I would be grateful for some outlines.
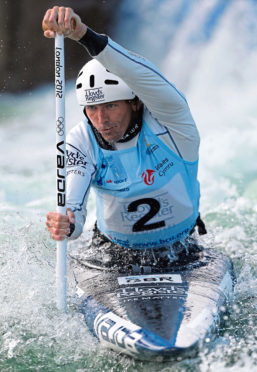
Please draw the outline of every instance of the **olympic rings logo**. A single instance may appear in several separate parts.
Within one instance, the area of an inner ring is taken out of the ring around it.
[[[60,116],[56,121],[56,131],[59,136],[63,136],[64,134],[64,118]]]

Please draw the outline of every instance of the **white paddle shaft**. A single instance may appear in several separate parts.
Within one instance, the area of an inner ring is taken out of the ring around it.
[[[57,205],[56,210],[60,213],[66,215],[66,164],[65,119],[65,86],[64,63],[64,36],[56,34],[55,41],[55,85],[56,107],[56,153],[57,175],[57,180],[56,184],[57,188]],[[67,239],[61,241],[57,241],[56,283],[57,289],[57,308],[65,313],[66,309],[66,259]]]

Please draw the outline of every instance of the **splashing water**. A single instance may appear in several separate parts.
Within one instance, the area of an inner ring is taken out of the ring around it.
[[[135,7],[135,0],[123,0],[120,12],[121,25],[114,32],[114,38],[131,49],[152,59],[178,87],[185,92],[201,136],[199,179],[201,183],[201,213],[208,229],[208,235],[201,238],[201,244],[214,247],[229,255],[233,260],[237,277],[234,300],[229,313],[224,312],[222,325],[216,341],[205,340],[197,357],[160,364],[137,362],[102,349],[90,334],[78,309],[78,303],[73,282],[68,287],[68,314],[60,315],[55,306],[55,244],[50,239],[44,227],[45,213],[55,208],[55,153],[54,92],[53,86],[46,86],[30,93],[2,96],[0,106],[1,169],[0,188],[0,293],[1,297],[0,318],[0,371],[7,371],[91,371],[160,371],[164,372],[181,371],[247,371],[257,367],[257,332],[255,328],[257,317],[257,246],[256,231],[257,209],[257,109],[255,104],[257,80],[256,68],[257,62],[257,2],[248,0],[231,2],[214,0],[206,2],[179,0],[148,1],[143,0]],[[67,85],[67,121],[69,129],[83,117],[75,101],[73,83]],[[80,248],[88,236],[86,231],[80,240],[70,244],[70,249]],[[137,33],[137,38],[126,38],[130,29]],[[94,213],[94,200],[90,199],[89,214]]]

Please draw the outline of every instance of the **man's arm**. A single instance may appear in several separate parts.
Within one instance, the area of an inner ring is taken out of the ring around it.
[[[71,239],[76,239],[82,233],[84,224],[86,219],[87,211],[86,207],[92,180],[93,180],[96,170],[96,162],[92,145],[86,127],[85,122],[81,122],[73,128],[69,133],[66,140],[67,152],[66,170],[67,174],[67,207],[70,207],[73,211],[75,215],[75,229],[71,236]]]
[[[91,30],[83,23],[78,15],[70,8],[59,7],[55,7],[47,11],[43,20],[43,25],[44,35],[51,38],[54,37],[56,32],[61,34],[84,45],[90,54],[97,59],[107,68],[116,75],[120,76],[143,102],[155,118],[165,125],[171,123],[188,122],[193,124],[193,120],[185,98],[182,93],[178,91],[174,85],[169,82],[153,64],[144,58],[128,51],[110,39],[103,35],[99,35]]]
[[[44,36],[48,38],[54,38],[56,34],[64,34],[64,36],[76,41],[80,40],[87,32],[87,26],[83,23],[81,21],[80,17],[70,8],[60,7],[56,6],[51,9],[48,9],[45,14],[42,23],[42,27],[44,32]],[[75,214],[71,208],[67,208],[67,214],[63,215],[54,211],[49,212],[46,217],[46,226],[53,240],[62,240],[73,233],[73,237],[79,236],[83,227],[83,217],[81,214],[82,206],[78,212],[75,207]]]
[[[198,150],[200,141],[198,131],[185,98],[181,92],[163,76],[161,72],[152,64],[144,58],[128,51],[104,35],[100,35],[89,28],[81,21],[80,17],[69,8],[61,8],[55,7],[47,12],[43,22],[46,37],[54,37],[55,32],[64,33],[65,36],[77,41],[85,47],[90,55],[95,58],[105,66],[108,70],[121,77],[141,100],[150,112],[152,116],[168,129],[170,135],[180,151],[182,157],[186,160],[193,161],[198,158]]]
[[[86,207],[90,188],[96,169],[96,164],[94,156],[94,152],[86,129],[85,128],[85,123],[81,122],[70,131],[67,137],[66,148],[66,152],[67,194],[67,214],[66,216],[56,212],[51,212],[47,214],[47,219],[46,224],[51,236],[55,240],[62,240],[68,236],[71,239],[75,239],[79,237],[82,232],[87,213]]]
[[[168,130],[171,143],[175,144],[175,152],[185,160],[194,161],[198,159],[198,151],[200,140],[198,131],[185,98],[179,90],[163,76],[161,72],[151,62],[140,56],[130,52],[113,41],[105,35],[100,35],[88,28],[87,32],[79,41],[87,50],[89,54],[100,62],[110,71],[122,78],[144,104],[154,118]]]

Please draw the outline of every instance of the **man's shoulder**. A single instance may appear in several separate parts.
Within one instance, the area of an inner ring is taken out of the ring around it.
[[[144,108],[143,119],[145,123],[151,130],[154,134],[158,135],[163,134],[167,132],[167,130],[163,125],[159,123],[159,121],[153,117],[150,111],[145,107]]]
[[[93,148],[90,137],[88,126],[87,124],[87,120],[82,120],[70,130],[67,136],[66,142],[67,144],[67,148],[73,148],[78,150],[84,154],[91,155],[89,156],[93,159],[94,158],[93,153],[94,153]]]
[[[75,126],[70,129],[68,135],[76,135],[78,133],[83,133],[88,131],[87,124],[87,120],[85,119],[86,120],[82,120],[75,125]]]
[[[81,142],[83,143],[89,141],[89,135],[87,122],[86,120],[82,120],[72,128],[70,130],[68,133],[67,138],[67,142],[69,141],[81,143]]]

